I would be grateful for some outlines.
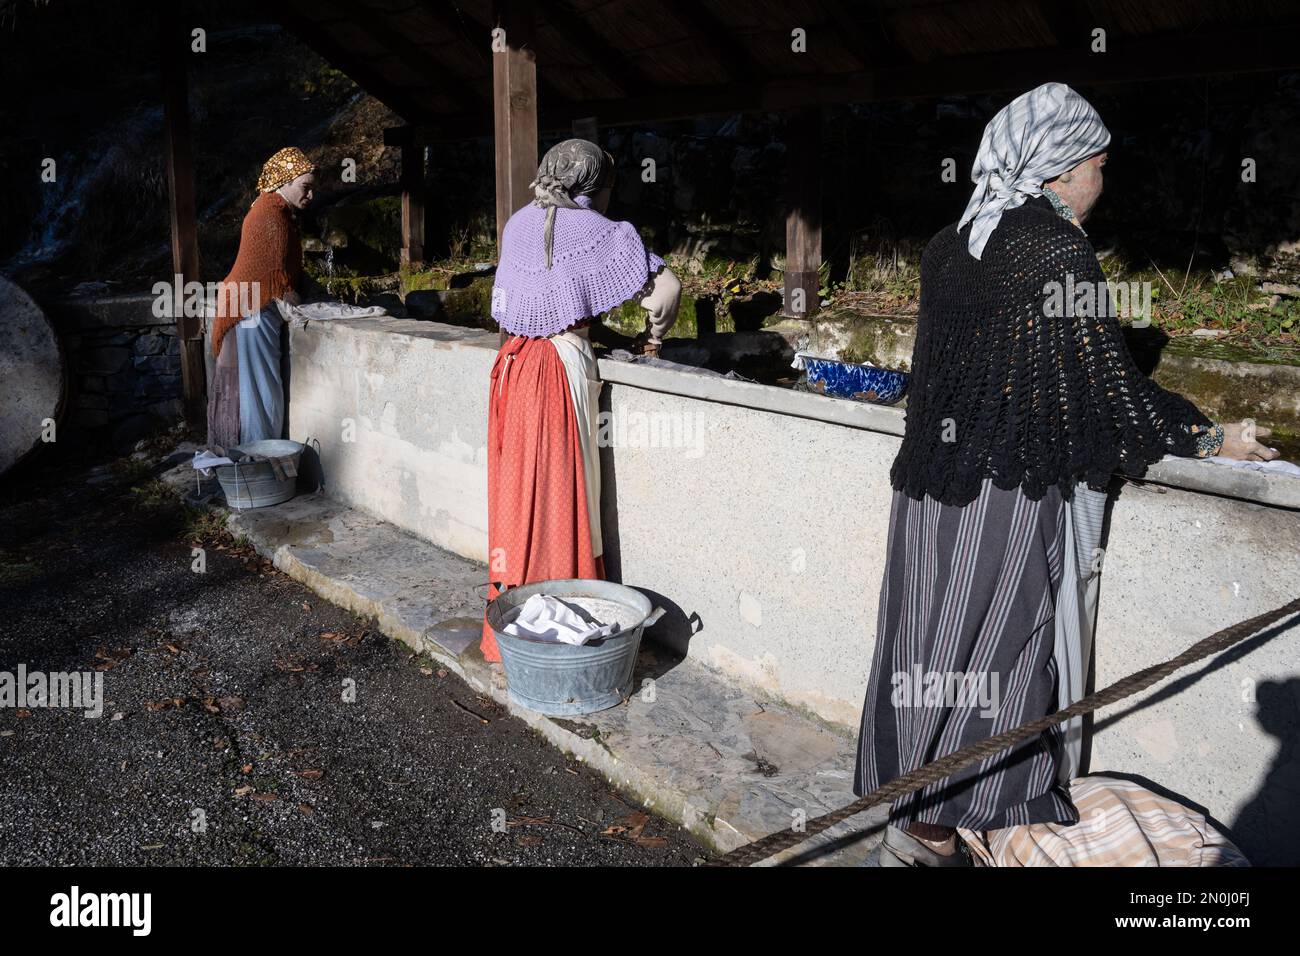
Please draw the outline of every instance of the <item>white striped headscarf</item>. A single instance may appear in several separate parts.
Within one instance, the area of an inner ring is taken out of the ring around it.
[[[1004,211],[1018,207],[1029,197],[1041,195],[1043,182],[1069,170],[1105,149],[1112,137],[1094,108],[1079,94],[1063,83],[1047,83],[1018,97],[996,114],[986,126],[971,175],[976,186],[957,228],[974,220],[967,243],[971,254],[978,259]]]

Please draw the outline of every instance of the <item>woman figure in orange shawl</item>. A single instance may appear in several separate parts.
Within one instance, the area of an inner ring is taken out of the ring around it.
[[[284,404],[280,379],[278,346],[263,350],[257,357],[267,368],[243,369],[245,407],[241,408],[241,361],[237,335],[228,334],[243,324],[269,323],[258,330],[267,333],[270,343],[278,343],[283,321],[275,300],[298,301],[296,289],[302,276],[301,234],[294,212],[305,209],[313,197],[314,179],[312,162],[297,148],[289,147],[276,152],[264,166],[258,181],[259,195],[243,220],[238,257],[220,288],[211,334],[216,366],[209,393],[208,414],[208,443],[225,449],[244,442],[280,437]]]

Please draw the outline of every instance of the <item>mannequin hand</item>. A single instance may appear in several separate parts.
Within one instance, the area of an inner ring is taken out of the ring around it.
[[[1217,455],[1238,460],[1263,461],[1273,460],[1279,458],[1279,452],[1260,443],[1259,439],[1271,437],[1271,429],[1255,425],[1248,421],[1224,424],[1224,441]]]
[[[650,341],[649,334],[648,330],[639,334],[634,340],[631,350],[634,355],[644,355],[652,357],[659,357],[661,345]]]

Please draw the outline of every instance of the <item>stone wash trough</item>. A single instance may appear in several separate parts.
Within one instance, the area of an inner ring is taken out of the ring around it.
[[[847,741],[855,734],[872,652],[890,498],[888,472],[902,434],[903,412],[747,382],[603,359],[603,525],[607,566],[613,578],[645,590],[669,612],[651,634],[738,688],[792,706]],[[427,321],[389,318],[311,323],[291,331],[290,436],[318,441],[324,494],[466,558],[486,563],[486,430],[489,375],[498,339],[496,333]],[[1122,482],[1110,513],[1095,652],[1096,687],[1170,657],[1215,630],[1286,603],[1300,593],[1300,480],[1183,459],[1155,465],[1143,482]],[[1199,804],[1221,822],[1248,820],[1257,834],[1295,824],[1276,819],[1278,787],[1295,792],[1297,766],[1287,760],[1295,738],[1300,681],[1300,625],[1294,623],[1103,712],[1095,723],[1090,769],[1135,774]]]

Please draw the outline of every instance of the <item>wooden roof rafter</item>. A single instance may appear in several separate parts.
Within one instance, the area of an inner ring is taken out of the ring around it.
[[[275,7],[282,22],[326,60],[341,71],[347,74],[368,92],[391,109],[414,122],[435,122],[439,114],[421,101],[419,88],[402,86],[391,82],[383,74],[348,50],[331,34],[295,8],[291,0],[277,0]]]
[[[1093,30],[1107,26],[1094,16],[1086,4],[1082,5],[1075,0],[1042,0],[1040,10],[1059,47],[1066,49],[1076,49],[1090,46]]]
[[[428,85],[453,101],[461,99],[460,93],[466,92],[481,103],[487,102],[489,98],[482,89],[477,88],[442,67],[434,56],[389,25],[386,19],[356,0],[349,1],[372,15],[362,17],[348,16],[336,0],[313,0],[314,5],[332,14],[332,19],[317,24],[345,22],[352,28],[364,34],[395,57],[407,68],[419,74]]]
[[[580,55],[616,84],[625,95],[635,95],[657,89],[659,85],[627,58],[613,49],[609,42],[583,19],[566,6],[562,0],[536,0],[536,5],[546,22],[566,36]]]
[[[740,41],[734,29],[717,17],[699,0],[663,0],[664,5],[693,38],[705,48],[710,56],[724,72],[731,82],[759,83],[766,79],[766,72]]]
[[[906,51],[892,41],[888,29],[887,22],[873,3],[857,3],[851,12],[841,0],[818,0],[830,20],[830,24],[842,39],[842,44],[867,68],[902,65],[912,62]],[[856,9],[866,5],[869,11],[864,25],[862,16]]]
[[[464,33],[464,23],[458,18],[458,14],[482,30],[482,47],[491,57],[490,44],[491,32],[499,25],[495,18],[484,19],[471,9],[445,0],[421,0],[421,7],[445,28],[462,35],[466,42],[472,45],[475,41]],[[547,101],[558,103],[568,102],[569,97],[546,78],[545,70],[538,70],[537,85]],[[491,65],[489,61],[488,68],[489,83],[491,72]]]
[[[1280,0],[1235,0],[1231,11],[1216,0],[1150,0],[1160,11],[1128,6],[1129,0],[926,0],[866,0],[798,0],[799,18],[819,34],[813,46],[828,55],[810,64],[817,72],[789,73],[770,59],[785,40],[787,16],[757,17],[743,5],[753,0],[516,0],[532,11],[540,32],[512,39],[537,57],[538,123],[547,132],[565,131],[575,119],[596,115],[603,126],[751,111],[784,111],[809,106],[998,92],[1018,92],[1051,79],[1084,86],[1215,74],[1300,69],[1300,18]],[[489,39],[503,0],[402,0],[381,11],[374,0],[359,8],[333,0],[351,22],[348,28],[302,23],[327,15],[310,0],[280,1],[304,16],[287,24],[368,89],[438,140],[492,135],[491,112],[482,107],[496,62]],[[437,66],[454,76],[455,88],[477,87],[459,106],[412,82],[412,59],[438,59]],[[356,19],[373,15],[408,42],[391,46],[357,32]],[[332,32],[336,41],[354,37],[367,55],[327,47]],[[1092,31],[1107,28],[1107,53],[1092,52]],[[381,47],[392,59],[373,60]]]

